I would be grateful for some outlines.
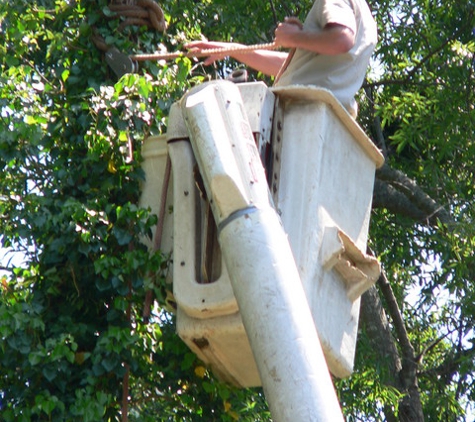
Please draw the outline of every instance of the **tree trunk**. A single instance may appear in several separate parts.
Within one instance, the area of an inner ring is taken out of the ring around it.
[[[391,331],[386,313],[383,307],[377,288],[373,287],[362,296],[361,318],[371,343],[378,356],[380,362],[387,369],[384,373],[383,383],[393,387],[405,395],[399,405],[398,417],[390,407],[384,409],[387,422],[424,422],[424,417],[417,380],[417,364],[412,346],[409,341],[404,326],[400,327],[403,319],[399,319],[400,315],[396,302],[390,298],[392,291],[384,274],[380,278],[379,283],[383,290],[389,290],[385,295],[386,300],[390,299],[391,303],[389,307],[396,331],[398,335],[403,357],[401,358]],[[396,318],[392,315],[396,313]]]

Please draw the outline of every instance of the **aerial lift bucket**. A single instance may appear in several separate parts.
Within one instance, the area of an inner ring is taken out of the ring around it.
[[[365,254],[375,168],[383,164],[382,156],[350,116],[328,91],[309,87],[288,87],[271,90],[261,83],[232,84],[222,81],[205,84],[189,92],[182,101],[172,106],[167,135],[146,141],[158,145],[146,148],[144,167],[149,184],[159,180],[165,166],[166,150],[172,161],[172,193],[164,233],[174,233],[164,237],[164,249],[173,251],[173,289],[177,305],[177,330],[187,345],[223,379],[239,386],[263,385],[275,421],[311,421],[342,420],[326,365],[334,376],[345,377],[352,372],[356,341],[360,296],[379,276],[379,263]],[[153,167],[149,151],[162,151]],[[142,204],[157,207],[144,191]],[[160,185],[144,189],[160,197]],[[220,245],[213,245],[212,238],[215,229]],[[322,367],[320,344],[326,360]],[[295,415],[285,412],[296,406]],[[317,325],[317,343],[313,342]],[[266,176],[260,161],[266,165]]]
[[[190,139],[218,229],[218,238],[236,299],[274,421],[337,421],[343,419],[312,316],[286,234],[271,201],[266,177],[238,88],[234,84],[225,82],[199,86],[188,93],[182,100],[182,111],[190,135]]]

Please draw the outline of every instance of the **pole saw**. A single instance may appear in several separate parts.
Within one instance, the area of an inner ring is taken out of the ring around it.
[[[148,61],[173,60],[179,58],[198,58],[207,57],[214,54],[219,54],[228,55],[231,53],[250,53],[259,50],[271,50],[279,47],[274,42],[268,43],[241,46],[233,48],[215,48],[196,51],[191,50],[186,52],[171,52],[147,54],[142,54],[128,55],[121,52],[115,47],[110,48],[105,54],[106,61],[119,78],[127,73],[132,73],[137,70],[137,62],[144,61]]]

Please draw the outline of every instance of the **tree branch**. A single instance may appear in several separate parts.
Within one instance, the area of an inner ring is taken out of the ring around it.
[[[361,312],[361,317],[366,330],[373,345],[380,358],[387,363],[388,372],[392,376],[386,380],[387,384],[396,387],[400,384],[393,380],[392,375],[400,372],[402,366],[398,351],[393,338],[387,316],[383,306],[376,287],[372,286],[362,297]]]
[[[439,219],[443,224],[449,224],[454,222],[448,211],[434,200],[419,187],[416,182],[398,170],[393,169],[389,165],[385,164],[381,169],[377,170],[376,177],[373,201],[373,207],[378,208],[383,207],[388,209],[393,212],[406,216],[421,222],[425,220],[428,225],[435,225]]]
[[[445,48],[453,42],[456,38],[465,33],[470,29],[473,13],[473,11],[467,19],[467,24],[463,26],[457,31],[450,36],[445,38],[444,42],[427,53],[428,54],[412,67],[402,79],[388,79],[375,82],[371,83],[365,83],[364,88],[371,88],[384,85],[406,85],[410,83],[411,79],[419,69],[434,56],[439,53]]]
[[[423,221],[426,215],[416,206],[410,201],[408,197],[396,189],[389,183],[376,179],[375,181],[373,195],[373,208],[385,208],[396,214],[402,215],[417,221]]]
[[[475,355],[475,346],[473,346],[468,349],[464,349],[460,350],[455,353],[452,351],[446,355],[444,361],[435,367],[426,370],[422,372],[420,372],[419,376],[434,376],[441,377],[445,379],[450,379],[458,372],[463,360],[470,359],[472,362]]]
[[[277,25],[278,23],[278,19],[275,7],[273,0],[269,0],[270,5],[272,12],[275,24]]]
[[[400,379],[402,383],[402,391],[408,392],[400,404],[400,422],[424,422],[424,417],[418,382],[418,377],[417,373],[419,364],[416,358],[414,349],[410,340],[394,293],[384,271],[383,270],[378,281],[381,291],[386,301],[391,318],[401,347],[403,359]]]
[[[372,286],[362,297],[361,306],[361,320],[368,336],[370,344],[377,355],[377,361],[384,363],[381,366],[387,369],[382,375],[382,382],[386,385],[388,385],[400,390],[401,384],[398,378],[402,365],[394,339],[392,335],[388,320],[382,304],[376,287]],[[388,422],[398,422],[397,417],[392,408],[388,407],[383,410]]]

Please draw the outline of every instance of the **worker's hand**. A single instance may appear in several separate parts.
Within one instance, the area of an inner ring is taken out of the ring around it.
[[[295,47],[294,42],[296,35],[300,34],[303,29],[303,24],[298,18],[294,17],[287,17],[284,21],[278,25],[275,31],[275,37],[274,42],[278,45],[282,47],[286,47],[290,48]]]
[[[225,42],[219,42],[203,40],[199,41],[193,41],[188,43],[184,45],[184,49],[185,48],[193,52],[201,52],[202,50],[231,48],[233,44]],[[221,60],[227,56],[224,54],[212,54],[203,61],[203,64],[207,66],[212,64],[216,61]]]

